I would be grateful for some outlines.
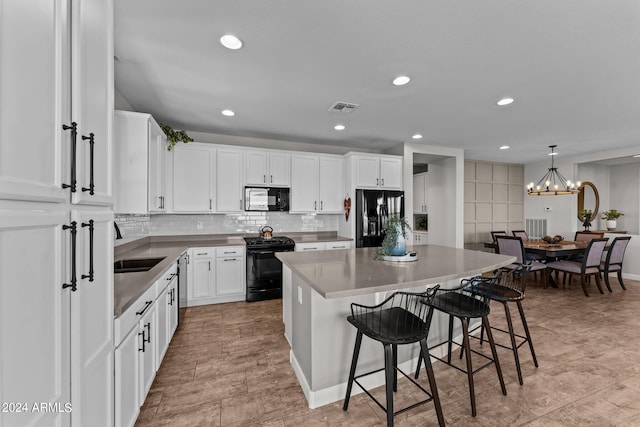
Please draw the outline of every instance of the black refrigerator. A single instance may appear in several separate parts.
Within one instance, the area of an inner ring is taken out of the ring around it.
[[[356,247],[377,247],[382,245],[386,223],[388,218],[392,216],[404,217],[404,191],[370,190],[356,190],[356,210],[355,214],[356,226]]]

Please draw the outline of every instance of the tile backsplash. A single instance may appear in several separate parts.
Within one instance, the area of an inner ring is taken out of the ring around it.
[[[142,237],[161,235],[249,233],[256,233],[265,225],[273,226],[274,232],[338,231],[338,215],[293,214],[277,212],[245,212],[236,214],[216,214],[173,215],[169,214],[157,215],[127,215],[117,214],[115,220],[119,227],[123,236],[126,241]]]

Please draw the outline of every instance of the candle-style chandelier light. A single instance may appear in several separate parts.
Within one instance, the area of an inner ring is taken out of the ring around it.
[[[579,181],[575,183],[565,178],[554,165],[554,159],[557,154],[554,150],[557,145],[550,145],[551,151],[549,154],[551,157],[551,166],[548,171],[539,181],[536,185],[532,182],[527,185],[527,190],[528,194],[534,196],[563,195],[576,194],[580,192],[580,187],[581,183]]]

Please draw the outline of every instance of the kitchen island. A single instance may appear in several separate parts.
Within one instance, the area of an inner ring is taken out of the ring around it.
[[[283,262],[283,318],[285,325],[285,334],[291,346],[290,359],[295,372],[311,408],[315,408],[344,398],[356,331],[346,320],[352,302],[369,305],[380,303],[395,290],[424,291],[427,287],[439,284],[444,287],[456,287],[459,279],[491,271],[514,262],[514,257],[435,245],[422,245],[409,248],[417,252],[418,261],[404,263],[374,260],[377,248],[366,248],[310,252],[282,252],[275,255]],[[358,368],[359,372],[371,371],[383,366],[382,346],[366,337],[362,343]],[[398,348],[398,365],[409,372],[414,371],[419,353],[419,347],[406,345]],[[432,322],[429,344],[441,341],[448,331],[445,320],[436,313]],[[385,383],[381,374],[371,376],[364,383],[371,388]],[[354,393],[361,391],[354,386]]]

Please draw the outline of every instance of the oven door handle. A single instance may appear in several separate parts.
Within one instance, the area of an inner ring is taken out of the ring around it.
[[[248,252],[248,255],[260,254],[261,255],[272,254],[276,252],[277,251],[272,250],[269,250],[265,251],[252,251]]]

